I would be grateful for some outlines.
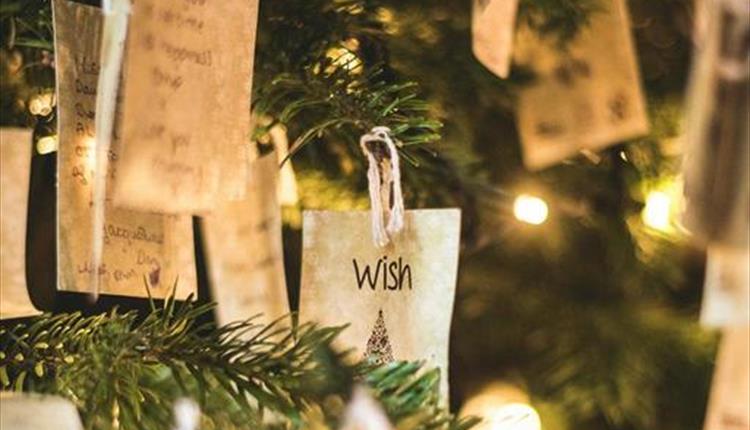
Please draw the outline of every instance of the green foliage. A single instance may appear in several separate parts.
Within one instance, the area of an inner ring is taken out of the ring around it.
[[[173,402],[182,397],[195,398],[202,410],[202,429],[310,428],[335,428],[342,408],[330,406],[343,404],[356,380],[363,380],[382,403],[389,416],[403,429],[468,429],[474,421],[456,419],[439,405],[439,374],[437,370],[423,372],[419,363],[397,363],[377,368],[364,363],[353,366],[342,364],[343,354],[334,352],[329,345],[342,328],[321,328],[308,324],[293,328],[287,326],[288,316],[264,326],[254,318],[220,327],[197,321],[212,307],[169,299],[142,318],[135,312],[111,312],[86,318],[77,313],[42,316],[0,332],[0,380],[4,389],[57,394],[74,401],[81,413],[87,429],[171,428]]]

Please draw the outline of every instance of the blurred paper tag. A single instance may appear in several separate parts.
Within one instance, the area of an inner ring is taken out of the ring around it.
[[[101,265],[95,270],[92,264],[94,221],[93,183],[94,179],[95,153],[94,121],[101,41],[102,19],[101,9],[64,0],[55,0],[54,7],[58,116],[58,290],[93,293],[92,273],[99,272],[99,293],[141,297],[147,297],[144,281],[149,281],[154,297],[164,297],[171,293],[174,282],[179,280],[176,296],[181,299],[196,291],[196,281],[191,217],[132,211],[113,207],[107,194],[102,228],[104,238]],[[120,161],[116,141],[109,153],[108,178],[116,178]]]
[[[206,243],[208,268],[213,299],[217,303],[216,312],[218,324],[223,325],[262,313],[266,323],[290,313],[287,295],[283,256],[281,215],[277,194],[278,174],[279,170],[276,153],[270,153],[258,159],[250,165],[246,197],[242,200],[223,203],[203,219],[204,235]]]
[[[703,300],[701,315],[701,321],[704,325],[721,327],[750,325],[750,249],[719,246],[710,246],[707,251],[707,260]]]
[[[372,241],[371,215],[369,211],[306,211],[303,215],[303,258],[299,313],[301,321],[314,321],[327,326],[351,324],[338,338],[340,348],[356,348],[356,358],[365,357],[379,364],[396,360],[426,360],[426,367],[440,367],[442,395],[447,398],[448,344],[456,281],[460,232],[460,209],[406,210],[403,231],[385,248],[377,248]]]
[[[295,206],[299,200],[299,195],[296,180],[296,176],[292,164],[292,160],[287,158],[289,154],[289,145],[287,131],[283,126],[276,124],[269,132],[276,152],[279,164],[284,163],[281,167],[279,181],[279,198],[281,206]]]
[[[593,12],[589,28],[583,28],[563,54],[552,40],[542,40],[527,27],[520,29],[516,39],[516,61],[533,69],[537,79],[520,91],[517,118],[525,165],[530,169],[540,169],[557,163],[585,149],[594,150],[648,133],[649,128],[626,6],[624,0],[608,0],[600,3],[603,9]]]
[[[382,407],[373,397],[365,387],[358,385],[354,387],[351,399],[346,408],[339,430],[392,430],[394,429]]]
[[[34,307],[29,298],[26,281],[25,264],[27,215],[32,146],[32,129],[0,128],[0,319],[24,317],[42,313]]]
[[[513,41],[518,0],[474,0],[472,12],[472,46],[475,57],[486,67],[496,75],[503,78],[507,77],[509,73],[512,57]]]
[[[73,403],[61,397],[48,395],[2,392],[0,396],[0,429],[5,430],[82,430],[83,428],[77,409]]]
[[[714,374],[704,430],[745,430],[750,429],[750,326],[728,328],[724,330],[720,346]]]
[[[118,175],[114,182],[113,200],[117,206],[169,213],[190,213],[211,211],[219,201],[244,197],[248,160],[252,156],[249,117],[258,0],[227,0],[219,2],[171,0],[137,0],[133,5],[129,23],[124,72],[122,117],[119,131],[121,135]]]

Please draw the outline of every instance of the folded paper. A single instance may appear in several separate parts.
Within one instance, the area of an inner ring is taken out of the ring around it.
[[[4,430],[84,430],[75,405],[70,401],[58,396],[20,393],[2,392],[0,396],[0,427]]]
[[[472,12],[472,47],[474,55],[482,64],[499,77],[504,78],[509,74],[512,57],[513,39],[515,31],[515,23],[518,4],[518,0],[474,0]]]
[[[104,193],[104,202],[96,200],[93,190],[95,173],[96,147],[94,125],[102,28],[101,9],[64,0],[56,0],[53,7],[55,32],[58,114],[58,288],[65,291],[86,292],[142,297],[148,296],[145,283],[149,283],[154,297],[164,297],[171,293],[174,282],[178,282],[176,297],[183,298],[196,290],[195,268],[191,217],[166,215],[115,208],[109,199],[110,193]],[[120,161],[116,141],[108,153],[108,178],[116,180]],[[96,228],[102,236],[100,265],[93,262],[94,247],[93,234]],[[94,218],[94,206],[103,205],[103,217],[98,224]],[[98,289],[91,284],[94,279],[98,280]]]
[[[425,360],[428,367],[439,367],[442,375],[441,391],[447,397],[448,344],[456,281],[460,230],[460,211],[456,209],[406,210],[403,230],[393,237],[390,244],[382,248],[373,244],[369,211],[306,211],[303,215],[303,261],[299,316],[302,321],[314,321],[327,326],[349,324],[338,339],[342,348],[355,348],[355,358],[366,358],[375,363],[383,363],[395,360]]]
[[[251,149],[249,114],[258,1],[232,0],[217,2],[170,0],[140,0],[133,3],[129,22],[124,69],[122,116],[118,132],[121,136],[117,176],[114,180],[113,199],[116,205],[135,209],[174,213],[202,213],[212,210],[221,200],[242,198],[245,191],[247,162],[253,153]]]
[[[290,313],[287,295],[283,256],[281,211],[277,194],[279,171],[276,153],[270,153],[258,159],[250,165],[246,196],[243,200],[226,202],[220,205],[209,215],[203,218],[203,228],[207,252],[206,256],[213,298],[217,305],[216,310],[217,320],[221,325],[262,314],[266,323]]]
[[[0,128],[0,319],[24,317],[41,313],[31,303],[27,289],[25,256],[28,201],[32,147],[32,129]]]
[[[519,92],[517,123],[521,139],[524,164],[531,169],[540,169],[555,164],[583,150],[594,150],[646,134],[649,128],[625,0],[607,0],[600,3],[603,10],[594,10],[589,26],[582,29],[562,52],[553,40],[542,39],[526,26],[519,29],[514,50],[516,62],[531,68],[535,75],[534,81]]]

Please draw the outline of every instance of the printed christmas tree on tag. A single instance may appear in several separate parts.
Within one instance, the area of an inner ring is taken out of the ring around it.
[[[101,9],[64,0],[54,0],[53,5],[55,34],[58,112],[58,288],[65,291],[86,292],[142,297],[148,297],[143,280],[149,281],[154,297],[164,297],[171,293],[174,282],[180,279],[176,294],[178,298],[184,298],[196,289],[192,226],[192,219],[188,216],[172,216],[114,208],[106,192],[104,202],[96,202],[93,189],[96,149],[94,124],[102,28]],[[116,180],[120,161],[116,143],[109,152],[108,178]],[[95,253],[93,238],[95,228],[104,233],[100,263],[95,269],[92,257]],[[104,205],[104,217],[101,225],[95,225],[94,208],[98,203]],[[98,278],[98,287],[91,285],[95,274]]]
[[[140,0],[133,3],[129,23],[123,74],[125,78],[121,92],[123,98],[122,115],[119,131],[121,136],[117,178],[113,178],[113,200],[117,206],[169,213],[202,213],[212,210],[221,201],[243,198],[245,191],[247,162],[254,153],[251,149],[249,115],[258,1],[230,0],[216,2],[169,0]]]
[[[337,339],[342,349],[356,348],[354,358],[368,358],[377,364],[398,360],[425,360],[427,367],[439,367],[442,375],[441,392],[447,398],[448,343],[455,289],[460,233],[460,211],[452,209],[406,210],[403,230],[392,238],[390,244],[382,248],[373,244],[371,213],[367,211],[306,211],[303,215],[303,257],[299,315],[301,321],[314,321],[324,325],[349,325]]]
[[[218,322],[222,325],[261,314],[266,322],[275,320],[289,313],[282,247],[282,224],[277,191],[279,172],[276,153],[271,153],[263,156],[249,166],[250,176],[245,200],[221,203],[215,211],[203,219],[203,224],[207,253],[207,261],[213,299],[217,303],[216,312]]]
[[[550,40],[543,40],[527,27],[520,28],[516,38],[515,59],[517,63],[530,67],[536,75],[535,80],[520,92],[517,114],[517,124],[521,139],[524,162],[529,169],[540,169],[555,164],[585,149],[594,150],[646,134],[649,129],[625,0],[606,0],[600,3],[603,9],[592,13],[590,26],[583,29],[563,52]]]
[[[26,280],[26,238],[27,216],[32,147],[32,129],[0,128],[0,319],[24,317],[42,313],[34,307],[29,298]]]
[[[508,76],[511,64],[516,15],[519,0],[474,0],[472,12],[472,43],[473,53],[480,62],[491,71],[500,77],[504,78]]]

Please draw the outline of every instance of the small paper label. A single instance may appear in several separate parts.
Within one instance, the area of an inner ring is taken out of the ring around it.
[[[724,329],[714,374],[704,430],[750,430],[750,326]]]
[[[703,301],[701,315],[701,321],[704,325],[721,327],[750,325],[750,248],[736,248],[721,246],[712,246],[708,248]]]
[[[455,209],[411,210],[405,212],[403,229],[385,249],[373,246],[370,211],[333,212],[327,211],[306,211],[303,215],[303,258],[300,307],[300,320],[315,321],[326,326],[350,324],[339,337],[339,346],[345,349],[355,348],[357,357],[365,357],[378,364],[398,360],[426,360],[426,367],[440,367],[442,393],[447,399],[448,342],[455,290],[460,230],[460,211]]]
[[[0,319],[24,317],[42,313],[34,307],[29,298],[25,273],[26,267],[25,260],[27,215],[32,146],[32,129],[0,128]]]
[[[518,0],[474,0],[472,12],[472,46],[474,54],[479,61],[492,72],[502,78],[508,77],[511,64],[516,15],[518,6]]]
[[[129,24],[122,94],[124,99],[120,131],[122,135],[118,175],[114,182],[114,200],[117,206],[170,213],[191,213],[211,211],[221,200],[242,198],[245,192],[247,163],[251,154],[249,113],[258,1],[228,0],[219,2],[171,0],[141,0],[134,2]]]
[[[208,267],[218,323],[222,325],[260,314],[266,323],[272,321],[289,313],[282,245],[282,225],[277,190],[279,170],[276,153],[271,153],[260,158],[250,165],[246,196],[245,200],[226,202],[203,219],[204,232],[206,243]]]
[[[563,54],[552,40],[543,40],[526,26],[520,29],[516,39],[516,62],[530,67],[536,75],[535,81],[520,91],[517,118],[525,165],[531,169],[540,169],[562,161],[584,149],[595,150],[628,139],[646,134],[649,128],[626,6],[624,0],[601,1],[602,10],[593,11],[590,26],[583,28]]]
[[[175,281],[179,280],[176,296],[181,299],[196,291],[192,222],[190,216],[172,216],[114,208],[106,192],[103,224],[99,227],[103,233],[102,263],[96,268],[92,265],[94,222],[93,210],[95,205],[93,192],[94,170],[96,156],[94,124],[102,29],[101,9],[63,0],[55,0],[54,5],[58,113],[58,288],[65,291],[94,292],[91,283],[94,274],[98,274],[99,293],[141,297],[147,297],[145,283],[149,283],[154,297],[164,297],[171,293]],[[108,179],[117,178],[120,161],[116,143],[109,151]]]

